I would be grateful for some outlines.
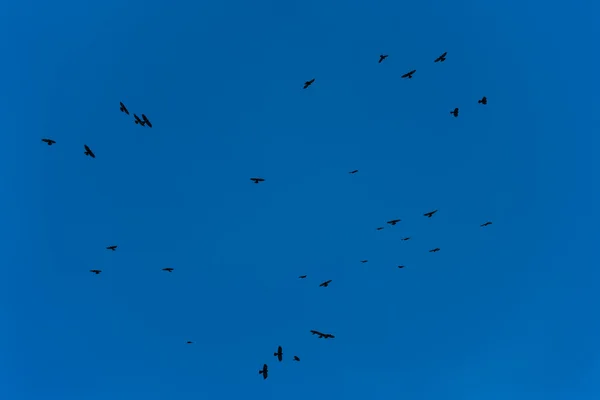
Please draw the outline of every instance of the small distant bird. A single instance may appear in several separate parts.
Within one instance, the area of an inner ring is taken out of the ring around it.
[[[406,241],[412,239],[410,237],[406,237],[401,239],[402,241]]]
[[[305,82],[303,88],[305,89],[309,87],[315,80],[315,78],[314,78],[310,80]]]
[[[46,143],[50,146],[51,146],[51,145],[56,143],[55,141],[51,139],[44,138],[42,139],[41,140]]]
[[[148,127],[152,128],[152,125],[148,118],[144,115],[146,114],[142,114],[142,117],[145,123]]]
[[[400,269],[404,268],[404,265],[399,265],[398,268],[400,268]]]
[[[259,184],[257,183],[262,182],[266,181],[262,178],[250,178],[250,180],[254,181],[255,184]]]
[[[295,356],[293,357],[294,361],[300,361],[300,358],[297,356]]]
[[[407,78],[412,79],[412,75],[417,71],[415,70],[413,70],[401,76],[401,78]]]
[[[118,246],[114,245],[113,246],[109,246],[105,248],[109,250],[115,251]]]
[[[482,99],[478,100],[478,103],[485,105],[487,104],[487,100],[486,96],[483,96]]]
[[[101,273],[101,270],[99,270],[93,269],[95,270],[91,270],[89,271],[97,275]]]
[[[134,120],[135,124],[140,124],[138,125],[144,126],[146,122],[141,119],[134,113]]]
[[[131,114],[129,112],[125,106],[121,101],[120,103],[120,111],[126,113],[127,115]]]
[[[387,55],[380,55],[379,63],[380,63],[389,56]]]
[[[167,267],[169,268],[163,268],[162,271],[166,271],[170,273],[175,269],[173,268]]]
[[[493,223],[489,221],[485,223],[480,225],[482,227],[484,227],[492,224]]]
[[[366,263],[369,261],[367,260],[361,260],[361,263]]]
[[[428,217],[430,218],[438,211],[437,209],[435,210],[434,211],[423,214],[423,215]]]
[[[88,146],[84,144],[85,152],[83,153],[87,156],[91,156],[89,157],[95,158],[95,154],[92,151]]]
[[[319,287],[328,287],[328,286],[332,281],[333,280],[330,280],[326,281],[320,284]]]
[[[349,174],[354,174],[358,172],[358,170],[352,170],[354,171],[350,171]]]
[[[274,353],[274,357],[275,355],[281,363],[282,360],[283,353],[282,351],[282,347],[280,346],[278,346],[278,348],[277,352]]]
[[[259,370],[259,374],[262,374],[264,379],[267,379],[268,375],[268,368],[267,364],[264,364],[262,370]]]
[[[379,227],[375,229],[379,231],[385,228],[383,227]]]
[[[446,60],[446,58],[447,52],[444,52],[444,53],[434,60],[434,62],[442,62]]]
[[[318,335],[318,338],[324,338],[326,339],[331,338],[335,338],[335,336],[331,334],[324,333],[314,330],[312,330],[310,331],[312,335]]]
[[[440,248],[436,248],[429,251],[430,252],[436,252],[440,251]]]
[[[187,341],[187,344],[193,344],[193,342],[191,341]]]
[[[455,116],[453,117],[458,117],[459,109],[460,108],[455,108],[454,110],[449,113],[453,115]]]
[[[397,224],[397,223],[401,221],[400,219],[394,219],[396,220],[391,220],[387,222],[389,224],[393,226]]]
[[[306,275],[303,275],[299,276],[299,279],[304,279],[308,276]]]

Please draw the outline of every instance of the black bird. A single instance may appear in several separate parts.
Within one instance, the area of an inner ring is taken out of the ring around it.
[[[306,275],[303,275],[299,276],[299,279],[304,279],[308,276]]]
[[[366,263],[369,261],[367,260],[361,260],[361,263]]]
[[[383,227],[379,227],[375,229],[379,231],[385,228]]]
[[[406,237],[401,239],[402,241],[406,241],[412,239],[410,237]]]
[[[90,157],[95,158],[95,154],[92,151],[88,146],[84,144],[85,152],[83,153],[87,156],[92,156]]]
[[[264,379],[267,379],[268,375],[268,368],[267,364],[264,364],[262,370],[259,370],[259,374],[262,374]]]
[[[90,272],[95,273],[97,275],[102,272],[100,271],[102,270],[97,270],[93,269],[95,270],[90,270]]]
[[[50,146],[55,143],[56,143],[55,141],[51,139],[44,138],[42,139],[41,140],[46,143]]]
[[[283,354],[282,351],[282,347],[280,346],[278,346],[278,348],[277,352],[274,353],[274,356],[277,356],[278,359],[281,363]]]
[[[349,174],[354,174],[358,172],[358,170],[352,170],[354,171],[350,171]]]
[[[296,356],[294,356],[294,361],[300,361],[300,358]]]
[[[255,184],[259,184],[257,183],[262,182],[265,180],[262,178],[250,178],[250,180],[254,181]]]
[[[401,76],[403,78],[407,78],[412,79],[412,75],[417,71],[415,70],[413,70]]]
[[[163,268],[162,271],[166,271],[170,273],[175,269],[173,268],[167,267],[169,268]]]
[[[482,227],[484,227],[492,224],[493,223],[489,221],[485,223],[480,225]]]
[[[191,341],[187,341],[187,344],[193,344],[193,342]]]
[[[444,52],[444,53],[434,60],[434,62],[442,62],[446,60],[446,58],[447,52]]]
[[[478,100],[478,103],[485,105],[487,104],[487,100],[486,96],[483,96],[482,99]]]
[[[329,283],[333,281],[331,280],[327,280],[329,281],[326,281],[320,284],[319,287],[328,287]]]
[[[324,339],[331,338],[335,338],[335,336],[330,334],[322,333],[318,331],[314,330],[309,331],[314,335],[316,334],[320,338],[326,338]]]
[[[438,211],[437,209],[435,210],[434,211],[423,214],[423,215],[428,217],[430,218]]]
[[[404,268],[404,265],[399,265],[398,268],[400,268],[400,269]]]
[[[127,115],[131,114],[129,112],[125,106],[121,101],[120,103],[120,111],[126,113]]]
[[[380,55],[379,63],[381,63],[384,59],[388,57],[388,55]]]
[[[391,220],[387,222],[389,224],[393,226],[397,224],[397,223],[401,221],[400,219],[394,219],[396,220]]]
[[[141,119],[134,113],[134,115],[135,121],[134,119],[135,124],[141,124],[139,125],[144,126],[146,122]]]
[[[147,126],[151,128],[152,128],[152,125],[148,118],[144,115],[146,114],[142,114],[142,118]]]
[[[304,84],[304,87],[303,88],[305,89],[309,87],[315,80],[315,78],[311,79],[313,80],[306,81]]]
[[[114,245],[113,246],[109,246],[105,248],[109,250],[115,251],[118,246]]]
[[[432,253],[437,252],[441,249],[439,248],[434,248],[436,249],[429,250],[429,252],[434,252]]]
[[[455,116],[453,117],[458,117],[459,109],[460,108],[455,108],[454,110],[449,113],[453,115]]]

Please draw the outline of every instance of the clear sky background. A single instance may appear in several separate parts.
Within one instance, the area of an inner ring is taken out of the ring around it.
[[[598,235],[598,70],[599,6],[590,0],[570,2],[476,1],[155,1],[22,1],[0,5],[1,149],[0,397],[4,399],[148,399],[583,399],[600,398],[600,351]],[[155,126],[151,129],[134,125],[132,113],[146,114]],[[334,340],[321,340],[309,333],[311,328],[336,335]],[[265,362],[271,369],[266,382],[257,372]],[[272,353],[282,344],[285,359],[280,364]],[[95,160],[83,155],[85,143],[97,154]],[[257,186],[248,179],[255,175],[267,179]],[[399,78],[411,69],[417,70],[412,80]],[[57,141],[51,148],[40,141],[44,136]],[[395,217],[403,220],[393,228],[384,223]],[[313,77],[317,81],[305,91],[301,85]],[[446,63],[432,61],[448,50]],[[122,100],[132,115],[118,112]],[[440,211],[430,219],[422,214],[435,209]],[[458,119],[448,112],[459,106]],[[328,289],[317,285],[332,278]],[[487,95],[488,106],[476,101]]]

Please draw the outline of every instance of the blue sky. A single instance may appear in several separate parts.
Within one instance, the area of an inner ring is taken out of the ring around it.
[[[0,284],[0,391],[6,399],[383,399],[591,399],[600,397],[599,278],[596,256],[598,212],[598,56],[596,48],[598,9],[589,1],[539,4],[513,1],[424,1],[407,3],[393,1],[213,2],[104,1],[8,2],[0,7],[2,95],[0,101],[3,146],[0,150],[3,269]],[[118,102],[153,121],[153,129],[138,127],[119,110]],[[336,335],[326,342],[310,335],[311,328]],[[257,371],[268,362],[271,376],[264,382]],[[403,219],[397,226],[375,231],[394,217]],[[95,160],[82,155],[85,143],[97,154]],[[417,70],[412,81],[399,77],[412,68]],[[443,51],[448,51],[446,63],[432,62]],[[283,345],[284,363],[271,354]],[[45,136],[58,142],[50,148],[39,140]],[[255,175],[267,179],[257,186],[248,179]],[[305,91],[301,85],[313,77],[317,81]],[[327,289],[317,285],[328,278],[334,280]],[[484,94],[490,102],[485,106],[476,103]],[[439,208],[431,220],[421,214]],[[459,106],[458,119],[448,112]],[[377,64],[379,53],[390,57]]]

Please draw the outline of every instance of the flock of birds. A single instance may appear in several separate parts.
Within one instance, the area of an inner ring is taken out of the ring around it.
[[[134,123],[142,126],[146,126],[152,128],[152,124],[145,114],[141,114],[141,118],[134,112]],[[310,330],[311,335],[316,335],[320,338],[329,339],[335,338],[334,335],[314,330]],[[274,355],[280,362],[283,360],[283,351],[282,346],[278,346],[278,348]],[[85,155],[93,158],[97,157],[87,144],[84,144]],[[268,376],[268,365],[265,363],[259,373],[266,380]],[[446,61],[447,52],[445,52],[433,61],[437,63]],[[130,116],[130,112],[124,104],[120,101],[120,111]],[[411,70],[400,77],[411,79],[417,70]],[[260,177],[253,177],[249,179],[256,184],[266,181]],[[56,143],[54,139],[44,138],[41,140],[50,146]],[[423,216],[430,218],[439,211],[437,209],[432,211],[424,213]],[[386,222],[391,226],[395,226],[402,219],[394,219]],[[306,89],[315,82],[315,78],[305,82],[303,88]],[[320,283],[319,287],[328,287],[332,281],[331,279]],[[449,113],[455,117],[459,116],[459,108],[457,107]],[[483,105],[487,105],[487,98],[484,96],[477,102]],[[106,246],[106,250],[116,251],[117,245]],[[389,55],[380,55],[379,63],[383,62]],[[437,247],[428,251],[435,254],[441,249]],[[168,267],[161,270],[171,273],[175,269]],[[97,269],[92,269],[91,272],[97,275],[103,271]],[[479,226],[484,227],[491,225],[492,221],[488,221]],[[294,354],[293,360],[299,362],[300,358]],[[349,174],[355,174],[360,171],[356,170],[349,171]],[[411,239],[411,237],[405,237],[400,240],[406,241]],[[308,275],[301,275],[298,279],[305,279]],[[375,229],[379,231],[385,228],[381,226]],[[365,259],[360,261],[367,264],[368,260]],[[193,341],[187,341],[187,344],[193,344]],[[399,265],[398,268],[404,268],[404,265]]]

